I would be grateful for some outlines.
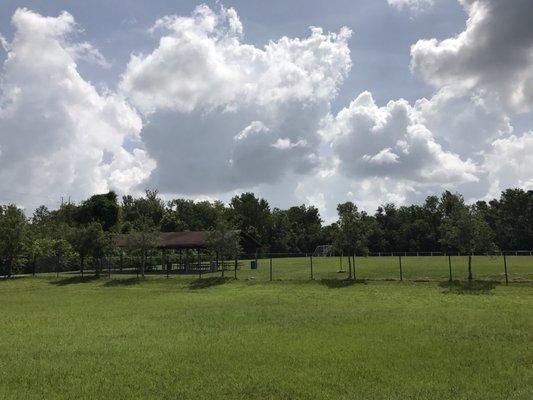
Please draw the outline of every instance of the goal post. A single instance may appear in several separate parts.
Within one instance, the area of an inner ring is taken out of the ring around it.
[[[320,245],[316,247],[313,253],[313,257],[324,257],[331,256],[332,250],[332,245]]]

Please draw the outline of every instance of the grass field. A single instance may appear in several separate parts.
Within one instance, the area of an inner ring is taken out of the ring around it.
[[[499,285],[488,282],[477,282],[473,289],[457,284],[373,281],[351,284],[335,279],[266,282],[243,279],[238,280],[148,277],[140,280],[130,276],[97,279],[66,275],[59,278],[45,277],[0,280],[0,399],[149,399],[533,399],[533,285],[529,283]]]

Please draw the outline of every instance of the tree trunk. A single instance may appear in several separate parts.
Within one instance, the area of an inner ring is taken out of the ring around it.
[[[469,254],[468,259],[468,280],[470,283],[473,279],[472,272],[472,256],[473,255]]]
[[[352,265],[351,258],[352,257],[348,256],[348,262],[349,270],[348,279],[352,279]]]
[[[82,278],[83,278],[84,274],[84,262],[85,258],[84,256],[80,256],[80,270]]]

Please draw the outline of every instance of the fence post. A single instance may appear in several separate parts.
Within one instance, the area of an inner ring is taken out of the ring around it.
[[[235,255],[234,273],[234,279],[237,280],[237,275],[238,259],[238,255]]]
[[[452,282],[453,279],[452,274],[451,256],[450,254],[449,254],[448,255],[449,274],[449,282]]]
[[[270,254],[270,258],[269,262],[270,260],[269,267],[269,276],[271,282],[273,279],[273,265],[272,254]]]
[[[355,251],[352,256],[353,264],[352,262],[353,266],[353,278],[355,282],[356,279],[356,268],[355,270],[356,265],[355,256]]]
[[[507,265],[506,256],[504,253],[503,257],[504,263],[505,275],[506,285],[508,285],[508,274]]]
[[[403,273],[402,266],[401,255],[399,255],[399,267],[400,277],[400,281],[403,281]]]
[[[201,259],[200,250],[198,247],[197,252],[197,267],[199,274],[199,279],[203,278],[202,277],[201,263]]]
[[[311,254],[310,259],[310,268],[311,280],[314,280],[313,271],[313,257]]]
[[[111,276],[111,269],[109,257],[107,257],[106,260],[107,260],[108,272],[108,277],[110,280]]]

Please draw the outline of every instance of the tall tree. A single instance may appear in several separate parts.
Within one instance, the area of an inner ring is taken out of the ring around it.
[[[341,251],[345,254],[349,256],[349,277],[352,278],[352,266],[350,257],[356,253],[365,254],[368,252],[368,234],[369,236],[368,224],[369,220],[364,212],[360,212],[355,204],[351,202],[348,202],[337,205],[338,216],[339,215],[337,236],[333,245],[337,251]]]
[[[460,202],[454,204],[453,208],[449,209],[441,224],[441,241],[444,247],[448,250],[454,250],[468,255],[468,280],[471,282],[473,278],[472,271],[472,255],[476,253],[481,253],[490,252],[495,250],[494,235],[487,222],[483,219],[482,214],[477,211],[475,207],[465,205],[461,198]]]
[[[497,235],[498,245],[505,250],[530,250],[533,246],[533,192],[527,192],[521,189],[508,189],[501,193],[500,200],[491,202],[492,210],[491,217],[494,221],[494,228]]]
[[[99,194],[91,196],[91,197],[83,202],[77,209],[76,219],[79,224],[87,224],[93,222],[97,222],[101,224],[102,228],[106,231],[108,231],[118,223],[119,213],[119,206],[117,200],[117,196],[115,192],[111,191],[106,194]]]
[[[72,232],[72,236],[71,243],[78,254],[80,258],[81,271],[83,273],[86,257],[92,257],[96,264],[95,273],[98,277],[102,268],[102,258],[111,253],[113,249],[111,238],[109,233],[104,231],[102,225],[98,222],[92,222],[92,223],[77,229]]]
[[[318,209],[313,206],[308,206],[303,205],[290,207],[287,211],[287,215],[292,235],[294,249],[299,252],[312,253],[317,246],[322,244],[321,231],[322,221]]]
[[[158,195],[158,190],[146,190],[145,197],[135,198],[129,195],[123,197],[122,205],[123,215],[123,219],[125,222],[136,223],[136,221],[141,220],[145,222],[150,219],[150,225],[159,229],[160,224],[165,212],[165,204],[162,199]]]
[[[126,247],[130,254],[138,256],[140,260],[140,268],[141,276],[145,276],[148,254],[159,246],[160,240],[159,229],[154,224],[151,218],[144,216],[138,218],[133,225],[133,229],[128,235],[126,243]]]
[[[234,260],[240,254],[242,250],[240,242],[240,235],[226,219],[221,218],[217,223],[214,229],[210,230],[207,237],[207,248],[216,256],[217,260],[222,262],[222,275],[223,277],[225,268],[224,264],[225,260]]]
[[[236,196],[231,199],[230,206],[230,214],[232,219],[232,223],[239,229],[257,238],[261,244],[267,242],[270,220],[270,208],[268,203],[266,200],[257,198],[253,193],[244,193],[239,196]]]
[[[11,277],[15,266],[17,265],[19,259],[23,252],[25,244],[27,227],[27,221],[23,211],[14,205],[12,204],[5,206],[0,206],[0,259],[5,266],[6,264],[8,277]]]

